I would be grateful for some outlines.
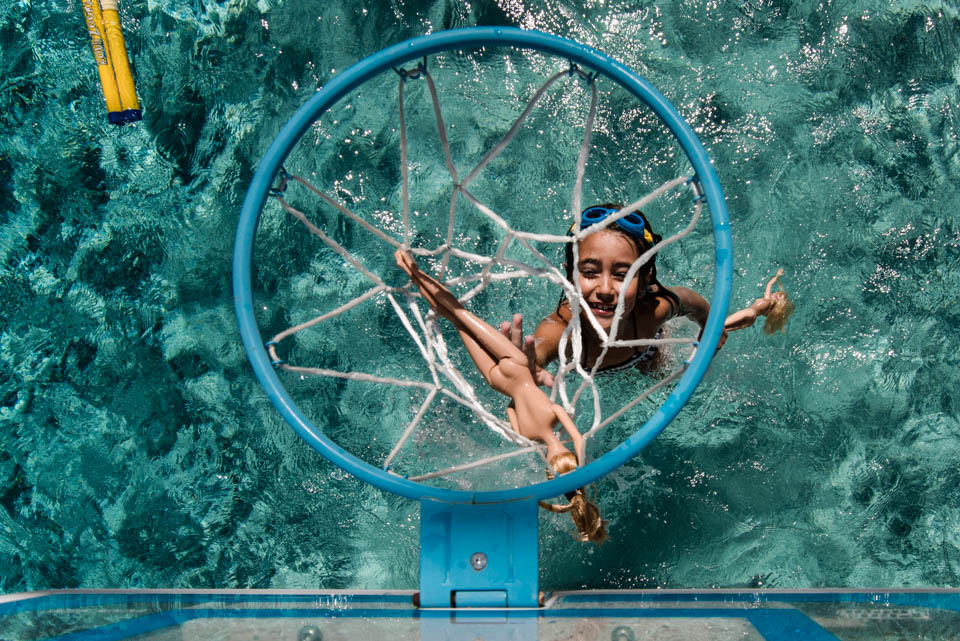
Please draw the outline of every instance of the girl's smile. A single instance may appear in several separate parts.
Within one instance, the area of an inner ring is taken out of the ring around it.
[[[686,317],[698,324],[702,332],[709,314],[710,304],[695,291],[685,287],[667,288],[657,280],[654,248],[662,241],[640,211],[634,211],[605,228],[598,228],[577,241],[572,239],[565,248],[564,270],[570,283],[575,285],[582,296],[578,319],[574,318],[570,298],[562,297],[555,311],[541,321],[530,344],[530,351],[535,353],[535,371],[541,380],[547,380],[542,366],[560,357],[560,346],[572,325],[583,328],[580,359],[583,367],[598,367],[597,372],[613,372],[634,367],[653,372],[662,360],[654,360],[657,353],[656,345],[609,345],[609,337],[621,341],[643,341],[662,337],[658,333],[670,319],[680,316]],[[624,208],[614,203],[590,206],[581,213],[580,230],[585,230]],[[637,270],[637,276],[627,280],[631,267],[641,254],[651,250],[649,261]],[[610,336],[618,303],[622,304],[622,314],[615,337]],[[575,346],[566,343],[567,358],[573,354]],[[575,223],[568,232],[575,236]],[[517,329],[516,336],[523,334]]]
[[[592,234],[581,241],[579,248],[579,260],[577,265],[581,290],[584,298],[602,328],[606,330],[611,327],[620,295],[624,297],[623,317],[628,317],[634,309],[640,279],[636,277],[624,287],[624,282],[631,265],[639,256],[636,246],[622,234],[605,230]]]

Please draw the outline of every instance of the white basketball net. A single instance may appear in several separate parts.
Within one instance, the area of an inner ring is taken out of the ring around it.
[[[691,233],[701,214],[703,199],[696,180],[684,176],[668,181],[606,219],[572,235],[541,234],[517,230],[469,191],[470,183],[508,146],[547,89],[566,76],[588,84],[591,100],[576,165],[571,201],[576,230],[580,230],[581,193],[598,99],[595,74],[587,74],[573,66],[550,77],[537,91],[509,130],[469,173],[462,177],[454,165],[435,83],[423,62],[412,70],[398,70],[400,146],[401,155],[403,236],[399,238],[370,223],[303,178],[283,171],[278,188],[271,193],[282,207],[369,281],[371,289],[333,310],[278,333],[266,345],[276,367],[297,374],[339,378],[426,390],[426,397],[385,460],[380,463],[387,471],[440,393],[470,409],[478,419],[503,438],[518,446],[508,453],[481,458],[411,478],[416,481],[447,475],[529,453],[543,455],[544,447],[514,432],[506,418],[494,415],[478,400],[475,390],[453,363],[433,311],[424,316],[414,300],[420,296],[410,284],[400,288],[388,286],[378,275],[286,201],[284,193],[289,181],[298,183],[376,237],[395,248],[409,249],[415,256],[438,258],[442,269],[435,276],[448,286],[473,285],[459,300],[465,304],[493,282],[521,278],[545,278],[562,289],[570,302],[572,319],[562,337],[559,352],[559,363],[550,397],[575,418],[575,405],[585,392],[592,394],[594,413],[592,424],[583,435],[586,439],[683,374],[698,344],[691,338],[614,339],[623,313],[625,299],[620,296],[609,335],[602,329],[578,289],[533,243],[561,244],[573,243],[574,265],[578,263],[576,242],[605,228],[635,210],[643,208],[667,192],[689,185],[694,194],[693,213],[685,229],[653,246],[633,263],[624,281],[625,287],[657,252]],[[284,340],[369,301],[384,294],[429,368],[429,381],[417,381],[290,364],[280,361],[275,348]],[[439,138],[452,184],[446,240],[434,248],[411,247],[410,202],[404,98],[405,81],[424,78],[429,89]],[[608,416],[602,416],[599,391],[594,379],[609,348],[657,346],[669,344],[692,346],[691,354],[682,365]],[[455,206],[460,196],[505,233],[495,256],[481,256],[455,246]],[[582,366],[581,318],[585,317],[601,340],[603,349],[590,370]],[[451,255],[482,266],[478,272],[444,279]],[[540,263],[528,264],[504,257],[512,243],[521,243]]]

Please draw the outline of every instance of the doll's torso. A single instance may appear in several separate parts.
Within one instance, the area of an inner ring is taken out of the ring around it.
[[[536,384],[524,356],[510,357],[501,358],[491,371],[489,378],[492,388],[514,400],[512,404],[517,417],[518,429],[521,435],[534,440],[545,441],[553,431],[553,427],[558,421],[553,409],[554,405],[549,398]]]

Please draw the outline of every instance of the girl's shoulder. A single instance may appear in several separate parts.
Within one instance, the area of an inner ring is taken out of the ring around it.
[[[660,323],[665,322],[681,314],[682,304],[677,294],[658,283],[651,290],[648,298],[652,313]]]
[[[544,319],[546,321],[551,321],[564,324],[564,325],[569,324],[572,317],[569,301],[565,299],[557,306],[555,311]]]

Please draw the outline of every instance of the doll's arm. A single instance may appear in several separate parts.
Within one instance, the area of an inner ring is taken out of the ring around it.
[[[513,401],[507,406],[507,411],[508,419],[513,429],[516,433],[521,434],[520,428],[515,407]]]
[[[774,301],[772,293],[773,286],[784,273],[783,269],[779,269],[775,276],[769,280],[766,286],[763,298],[756,299],[752,305],[729,316],[724,323],[725,330],[729,331],[733,331],[745,329],[751,326],[755,323],[759,316],[765,316],[770,313],[774,306]]]
[[[733,331],[745,329],[751,326],[755,323],[759,316],[767,316],[774,307],[774,299],[770,295],[763,298],[756,299],[752,305],[731,315],[725,320],[724,327],[726,331]]]
[[[772,294],[772,289],[774,285],[778,280],[784,273],[784,269],[780,268],[774,277],[770,279],[766,286],[764,296],[765,300],[771,298]]]
[[[579,467],[584,465],[585,453],[585,446],[583,438],[573,421],[562,407],[558,405],[553,405],[554,413],[564,429],[570,436],[578,462]]]
[[[724,324],[724,328],[727,332],[745,329],[753,325],[757,319],[758,315],[752,306],[736,312],[727,317]]]

